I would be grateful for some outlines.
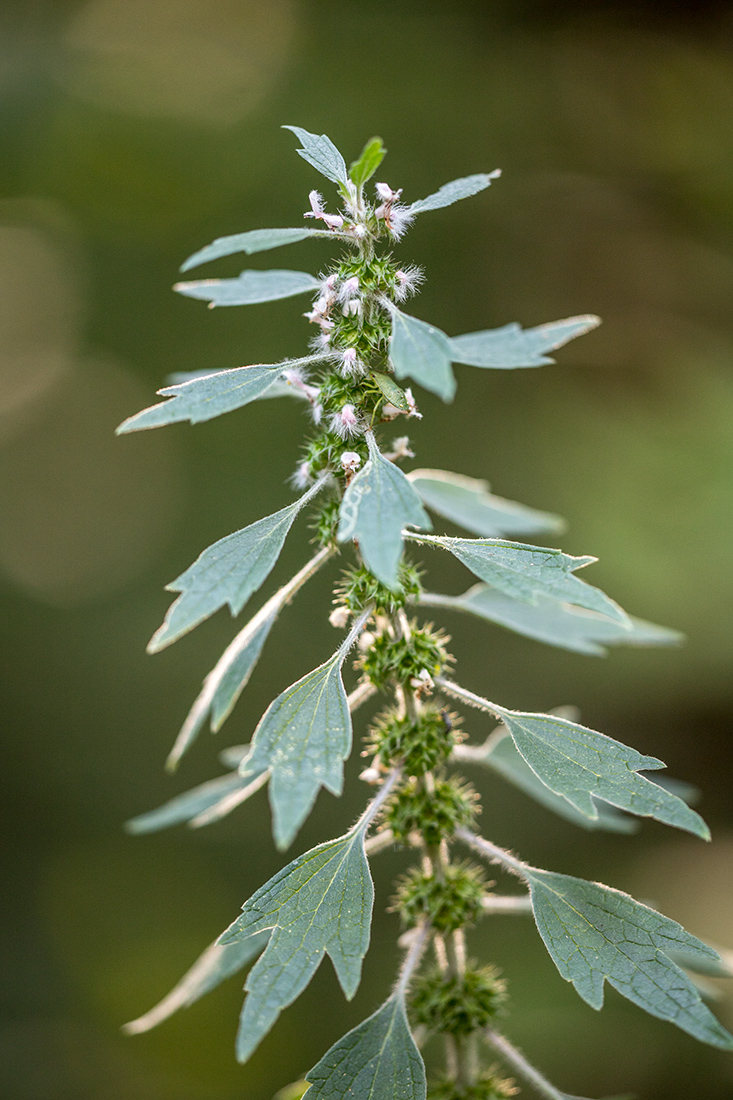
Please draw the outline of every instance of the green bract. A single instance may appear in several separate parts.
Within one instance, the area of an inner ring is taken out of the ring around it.
[[[320,274],[277,269],[176,284],[175,290],[215,306],[249,305],[311,293],[312,348],[300,358],[175,374],[159,392],[164,400],[130,417],[117,429],[122,434],[186,421],[195,425],[270,396],[296,395],[311,423],[291,479],[293,499],[279,510],[212,544],[168,588],[178,594],[148,650],[164,649],[226,604],[235,617],[270,576],[295,518],[307,508],[316,552],[289,581],[272,591],[234,637],[203,683],[167,759],[172,771],[206,724],[219,731],[251,678],[281,613],[313,574],[340,557],[328,618],[343,640],[320,665],[307,646],[302,667],[312,670],[283,690],[261,716],[247,714],[249,743],[219,753],[227,772],[133,818],[126,828],[139,835],[182,823],[195,827],[216,822],[268,785],[274,839],[280,850],[290,846],[323,788],[339,796],[352,743],[352,714],[374,696],[382,697],[364,731],[362,779],[373,793],[360,819],[341,836],[299,855],[250,896],[238,917],[157,1006],[126,1027],[129,1033],[147,1030],[252,962],[236,1043],[237,1058],[246,1060],[329,954],[345,997],[355,995],[368,946],[374,893],[368,858],[393,845],[414,858],[397,881],[392,907],[401,918],[405,953],[396,981],[383,980],[383,1006],[334,1044],[291,1092],[315,1100],[503,1100],[515,1094],[513,1083],[484,1059],[483,1039],[513,1076],[549,1100],[574,1100],[542,1076],[493,1024],[507,994],[494,969],[467,962],[465,935],[483,916],[530,912],[559,971],[592,1007],[601,1008],[605,981],[640,1007],[718,1048],[733,1045],[681,966],[720,977],[731,973],[715,951],[664,916],[613,888],[529,866],[472,831],[479,811],[479,795],[452,769],[478,763],[572,825],[628,834],[646,817],[706,839],[710,836],[684,785],[657,777],[664,763],[578,722],[571,711],[534,713],[502,707],[464,688],[453,677],[448,635],[413,616],[415,607],[464,612],[534,640],[581,654],[602,655],[610,645],[667,645],[681,640],[677,632],[628,616],[610,597],[575,574],[597,559],[518,540],[564,530],[559,516],[494,496],[485,480],[437,469],[409,468],[415,445],[406,432],[421,421],[419,388],[452,402],[458,390],[453,364],[496,370],[533,368],[554,362],[547,354],[597,326],[590,314],[524,328],[514,323],[452,336],[404,307],[423,282],[423,272],[396,255],[399,243],[416,216],[480,194],[500,175],[498,171],[468,174],[417,200],[383,180],[384,143],[375,136],[350,165],[330,138],[290,125],[302,159],[335,188],[335,205],[310,186],[302,227],[257,229],[218,238],[185,260],[183,271],[238,253],[254,254],[314,238],[335,245],[339,253]],[[404,543],[446,549],[480,581],[461,596],[423,592],[420,565],[404,558]],[[525,894],[496,895],[481,868],[455,858],[459,840],[522,879]],[[501,724],[482,745],[466,741],[447,698],[491,712]],[[446,1066],[427,1081],[419,1046],[436,1034],[446,1039]],[[475,537],[432,533],[428,511]],[[249,454],[250,468],[260,470],[268,456]]]

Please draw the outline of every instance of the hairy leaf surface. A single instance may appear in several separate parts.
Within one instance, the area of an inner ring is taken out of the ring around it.
[[[456,388],[456,383],[451,364],[450,345],[448,336],[438,328],[404,313],[393,306],[392,311],[392,332],[390,342],[390,357],[397,379],[409,377],[426,389],[436,394],[446,402],[452,402]]]
[[[239,253],[254,254],[292,243],[296,243],[307,238],[333,237],[333,230],[302,227],[290,228],[258,229],[221,237],[191,255],[181,266],[180,270],[184,272],[202,264],[227,256]]]
[[[117,429],[117,434],[122,434],[187,421],[193,424],[203,422],[243,406],[261,397],[279,378],[286,363],[270,365],[252,365],[205,374],[159,390],[159,394],[170,399],[145,409],[124,421]]]
[[[215,988],[222,982],[242,969],[260,953],[269,939],[269,932],[265,931],[246,939],[225,945],[214,942],[201,955],[169,994],[144,1015],[125,1025],[124,1030],[129,1034],[138,1034],[149,1030],[165,1020],[181,1007],[188,1007],[201,997]]]
[[[175,797],[156,809],[138,816],[127,822],[125,827],[129,832],[137,834],[147,833],[184,823],[195,823],[195,819],[206,811],[213,811],[213,817],[224,816],[215,812],[229,803],[232,796],[245,790],[253,785],[256,775],[243,777],[237,771],[203,783],[190,790]]]
[[[312,1084],[308,1094],[312,1100],[424,1100],[426,1093],[425,1066],[409,1029],[403,997],[396,993],[370,1017],[340,1039],[306,1075],[306,1080]]]
[[[701,817],[676,795],[637,773],[643,770],[657,770],[665,765],[654,757],[643,756],[635,750],[607,736],[558,716],[514,711],[495,708],[496,713],[507,727],[519,752],[537,777],[549,788],[567,801],[588,818],[597,819],[598,811],[594,796],[637,816],[645,816],[709,839],[709,831]]]
[[[298,154],[324,176],[348,190],[350,180],[343,156],[327,136],[313,134],[300,127],[287,125],[283,127],[294,133],[301,143],[301,148],[297,149]]]
[[[524,331],[516,322],[494,329],[461,335],[450,339],[450,353],[453,361],[484,368],[507,369],[537,366],[555,362],[544,353],[557,349],[576,337],[592,330],[600,324],[600,318],[590,315],[584,315],[538,326]]]
[[[206,549],[187,570],[167,586],[167,590],[182,593],[170,607],[163,624],[148,644],[148,652],[155,652],[172,643],[228,603],[233,616],[238,615],[251,595],[259,588],[274,567],[288,533],[298,513],[320,487],[319,482],[299,499],[276,513],[222,539]]]
[[[411,213],[416,214],[448,206],[460,200],[471,196],[489,187],[493,180],[501,176],[501,170],[495,170],[490,173],[480,173],[454,180],[442,186],[438,191],[423,199],[412,203],[408,208]]]
[[[577,557],[565,554],[559,550],[494,539],[469,539],[439,536],[409,534],[410,538],[440,546],[450,552],[478,577],[493,587],[518,600],[535,604],[542,596],[581,606],[627,624],[628,618],[623,610],[599,589],[589,585],[573,575],[576,570],[595,561],[594,557]]]
[[[385,584],[393,587],[397,582],[398,567],[403,545],[403,528],[408,525],[430,529],[431,524],[418,495],[403,472],[393,463],[381,455],[372,432],[367,432],[370,458],[363,468],[350,482],[340,506],[340,520],[337,537],[342,542],[352,538],[358,542],[360,551],[368,568]]]
[[[387,152],[380,137],[373,137],[365,146],[359,158],[350,167],[349,174],[352,181],[357,187],[362,186],[375,174]]]
[[[326,952],[331,959],[345,995],[350,999],[358,988],[362,961],[368,947],[373,899],[373,887],[364,848],[364,827],[359,825],[342,837],[320,845],[291,862],[246,902],[242,913],[220,938],[219,943],[225,945],[240,942],[258,933],[271,930],[271,936],[265,952],[250,973],[245,987],[247,994],[242,1012],[237,1040],[237,1058],[245,1062],[283,1010],[304,990]]]
[[[485,537],[500,537],[504,535],[533,533],[562,530],[565,524],[560,517],[533,509],[493,495],[489,491],[489,485],[484,481],[440,470],[418,469],[410,472],[407,476],[428,508],[474,533]]]
[[[573,877],[528,867],[521,871],[530,886],[534,915],[542,938],[562,977],[573,984],[580,996],[595,1009],[602,1007],[604,982],[608,981],[618,992],[654,1016],[673,1023],[702,1041],[727,1049],[733,1048],[733,1039],[704,1005],[694,984],[670,957],[669,951],[683,950],[687,956],[716,961],[718,955],[713,949],[688,933],[677,923],[635,900],[622,891]]]
[[[308,273],[288,270],[269,270],[265,271],[245,270],[237,278],[204,280],[176,283],[173,289],[186,296],[206,301],[212,306],[235,306],[267,302],[318,290],[320,286],[319,281]]]
[[[420,604],[427,606],[441,606],[467,612],[540,642],[587,655],[605,656],[609,645],[660,646],[679,644],[684,638],[679,632],[632,617],[628,620],[629,626],[601,614],[547,597],[538,596],[533,604],[520,601],[486,584],[477,584],[459,597],[422,593]]]

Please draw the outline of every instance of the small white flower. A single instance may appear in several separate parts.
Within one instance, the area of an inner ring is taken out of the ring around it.
[[[360,421],[352,404],[347,403],[342,406],[340,411],[332,414],[329,423],[330,429],[342,439],[348,438],[357,434],[361,431]]]
[[[362,316],[363,308],[361,300],[357,298],[353,298],[345,304],[343,311],[345,315]]]
[[[351,451],[344,451],[341,456],[341,464],[344,471],[347,475],[353,475],[361,464],[361,458],[358,453]]]
[[[385,224],[395,240],[400,240],[414,219],[415,215],[408,206],[401,204],[395,204],[384,216]]]
[[[384,204],[388,203],[390,204],[396,202],[402,194],[402,188],[394,191],[385,183],[376,183],[375,188],[378,196]]]
[[[339,353],[340,359],[338,368],[342,377],[349,379],[357,379],[366,375],[366,368],[363,363],[359,360],[355,348],[347,348]]]
[[[411,388],[407,387],[404,392],[409,407],[409,411],[407,414],[408,418],[415,418],[422,419],[422,415],[418,410],[415,400],[412,393]]]
[[[430,674],[427,669],[422,669],[417,677],[411,678],[410,683],[411,687],[419,694],[430,694],[434,688],[434,682]]]
[[[320,403],[316,403],[312,405],[311,413],[315,426],[319,426],[321,422],[323,412],[323,408]]]
[[[371,785],[374,785],[380,782],[381,778],[380,771],[375,766],[370,766],[362,771],[359,776],[359,779]]]
[[[298,466],[295,471],[291,476],[290,481],[293,487],[297,489],[305,489],[311,484],[313,480],[308,461],[303,461]]]
[[[320,333],[312,338],[310,342],[310,346],[315,352],[329,354],[333,351],[330,341],[330,334],[328,330],[323,329]]]
[[[357,644],[359,651],[363,653],[368,651],[373,645],[376,639],[376,637],[374,633],[365,630],[360,636]]]
[[[352,276],[344,281],[339,290],[338,298],[342,302],[347,302],[353,298],[358,296],[359,290],[359,280],[357,276]]]
[[[311,207],[311,211],[304,213],[304,218],[311,218],[322,220],[329,228],[334,230],[342,228],[344,223],[343,217],[339,215],[331,215],[324,212],[322,195],[316,190],[312,190],[309,194],[309,199]]]
[[[395,298],[399,301],[403,301],[408,297],[416,293],[419,286],[424,280],[424,276],[422,270],[415,266],[411,266],[403,270],[396,271],[397,284],[394,293]]]
[[[312,405],[318,397],[320,392],[318,388],[310,385],[306,381],[302,371],[298,368],[286,368],[281,375],[286,382],[301,391]]]
[[[405,436],[395,438],[392,445],[394,449],[383,456],[392,461],[400,460],[406,458],[414,458],[415,456],[410,447],[409,437]]]
[[[350,615],[349,610],[343,606],[339,606],[334,609],[329,616],[329,622],[334,628],[343,629],[347,626]]]

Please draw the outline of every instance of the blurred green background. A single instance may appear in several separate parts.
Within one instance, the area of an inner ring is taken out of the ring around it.
[[[634,613],[684,630],[689,640],[680,650],[616,652],[605,661],[574,656],[446,615],[465,685],[525,710],[577,702],[587,723],[662,759],[705,792],[699,806],[715,832],[712,846],[650,824],[634,839],[581,833],[493,781],[483,782],[485,831],[535,863],[627,888],[717,944],[733,946],[733,832],[730,753],[733,499],[733,16],[730,3],[604,3],[526,0],[402,0],[4,0],[0,14],[1,183],[0,232],[0,558],[6,762],[1,774],[5,876],[0,930],[5,956],[0,1092],[14,1100],[267,1100],[384,998],[396,961],[394,918],[381,913],[405,857],[385,853],[375,863],[379,911],[362,989],[346,1006],[328,964],[243,1069],[232,1058],[241,983],[237,979],[147,1036],[123,1038],[119,1025],[152,1006],[277,866],[264,792],[217,827],[131,839],[121,823],[219,771],[217,750],[246,740],[273,695],[330,654],[336,638],[325,617],[333,575],[312,582],[277,628],[248,691],[217,740],[203,738],[172,780],[161,765],[196,691],[236,628],[224,612],[154,659],[143,648],[170,602],[163,589],[209,542],[284,505],[304,423],[296,403],[270,400],[210,423],[115,439],[114,425],[148,403],[168,372],[263,362],[300,352],[310,332],[297,301],[212,313],[169,292],[181,259],[215,236],[263,225],[298,225],[316,178],[281,123],[329,133],[350,160],[376,132],[391,151],[380,175],[412,201],[454,177],[501,166],[505,175],[488,193],[419,220],[397,255],[424,265],[429,281],[413,312],[455,333],[519,320],[526,326],[582,312],[599,312],[605,324],[538,371],[492,372],[459,367],[459,396],[450,408],[421,394],[422,422],[410,424],[418,463],[489,478],[496,492],[569,518],[563,549],[601,557],[587,575]],[[650,1018],[609,991],[604,1012],[595,1014],[559,979],[530,923],[496,917],[472,935],[470,948],[502,966],[515,1002],[506,1031],[565,1091],[595,1096],[635,1089],[642,1100],[733,1096],[733,1060]],[[343,831],[364,799],[353,760],[343,800],[322,795],[293,852]],[[327,244],[306,242],[255,265],[320,269],[329,255]],[[427,559],[429,587],[457,593],[468,586],[460,567],[434,555]],[[271,583],[289,577],[308,552],[303,524],[294,531]],[[725,990],[716,1010],[733,1026],[733,998]],[[482,737],[488,724],[471,714],[468,732]],[[241,269],[235,256],[218,273]]]

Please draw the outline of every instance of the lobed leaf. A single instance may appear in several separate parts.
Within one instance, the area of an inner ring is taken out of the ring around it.
[[[559,550],[494,539],[471,539],[406,533],[411,539],[439,546],[449,551],[479,578],[510,597],[534,605],[543,597],[584,607],[628,625],[628,617],[622,609],[599,589],[589,585],[573,575],[575,571],[597,559],[590,557],[578,557],[565,554]]]
[[[265,271],[245,270],[237,278],[221,279],[210,279],[176,283],[173,289],[186,296],[209,302],[210,306],[235,306],[260,303],[287,298],[304,293],[319,290],[320,282],[309,273],[286,270],[269,270]]]
[[[156,809],[135,817],[127,822],[125,826],[128,831],[135,834],[149,833],[183,823],[196,823],[195,819],[206,812],[214,819],[225,815],[216,811],[225,810],[228,805],[234,808],[232,796],[241,794],[251,787],[250,793],[254,793],[254,780],[259,776],[252,775],[243,778],[237,771],[203,783],[188,791],[175,797]]]
[[[403,996],[396,992],[371,1016],[340,1039],[305,1076],[311,1084],[308,1094],[312,1100],[426,1100],[426,1080],[424,1064],[409,1028]]]
[[[367,142],[359,158],[350,166],[349,175],[353,183],[358,187],[362,187],[376,172],[383,160],[387,152],[380,137],[374,137]]]
[[[307,238],[333,237],[333,230],[301,227],[293,228],[259,229],[217,238],[210,244],[194,253],[181,265],[180,270],[184,272],[202,264],[227,256],[238,253],[254,254],[292,243],[296,243]]]
[[[175,641],[227,603],[234,616],[238,615],[251,595],[259,588],[274,567],[288,533],[298,513],[320,488],[322,483],[318,482],[298,500],[270,516],[256,522],[220,540],[205,550],[187,570],[167,586],[167,590],[181,593],[168,610],[163,624],[153,636],[148,646],[148,652],[156,652]]]
[[[373,886],[364,849],[365,824],[360,823],[344,836],[320,845],[294,860],[254,894],[244,905],[242,913],[218,940],[220,945],[234,944],[266,931],[271,932],[267,948],[250,973],[245,988],[247,992],[237,1038],[237,1057],[242,1063],[248,1058],[285,1008],[304,990],[325,954],[329,955],[345,995],[350,999],[358,988],[362,960],[368,948],[373,897]]]
[[[379,452],[373,434],[370,430],[367,435],[370,456],[364,467],[349,483],[340,506],[340,520],[337,537],[342,542],[352,538],[358,542],[360,552],[368,568],[387,586],[394,587],[397,582],[398,566],[402,551],[404,526],[409,525],[430,529],[431,524],[416,492],[403,472]]]
[[[404,313],[392,305],[390,310],[392,317],[392,331],[390,341],[390,360],[398,379],[409,377],[426,389],[436,394],[448,403],[452,401],[456,388],[455,378],[451,365],[449,337],[438,328]]]
[[[204,374],[161,389],[157,393],[170,399],[145,409],[122,422],[117,429],[117,435],[187,421],[193,424],[200,423],[241,407],[259,398],[277,382],[286,364],[280,363],[272,365],[253,365]]]
[[[169,994],[147,1013],[123,1026],[126,1034],[138,1034],[149,1030],[165,1020],[181,1007],[188,1007],[229,977],[241,970],[261,952],[269,938],[269,932],[264,932],[225,946],[214,941],[201,955]]]
[[[453,361],[484,368],[505,369],[532,367],[554,362],[544,354],[556,349],[578,336],[592,330],[600,324],[600,318],[592,315],[583,315],[522,330],[519,324],[514,322],[493,330],[485,330],[450,338],[450,353]]]
[[[533,509],[493,495],[489,491],[489,485],[484,481],[440,470],[418,469],[410,472],[407,476],[428,508],[453,522],[478,535],[492,537],[514,534],[526,534],[550,531],[556,532],[563,529],[564,523],[560,517]]]
[[[628,626],[599,613],[558,601],[552,597],[537,596],[534,605],[520,601],[482,582],[474,586],[461,596],[456,597],[426,593],[421,594],[420,603],[427,606],[441,606],[467,612],[540,642],[587,655],[605,656],[609,645],[656,646],[679,644],[684,638],[679,632],[629,616]]]
[[[688,933],[677,923],[635,900],[621,891],[596,883],[531,867],[523,867],[521,873],[529,884],[536,923],[541,936],[562,977],[571,982],[583,999],[597,1010],[603,1005],[604,982],[608,981],[618,992],[654,1016],[672,1023],[704,1042],[727,1049],[733,1048],[733,1039],[703,1003],[693,983],[670,956],[670,952],[683,951],[687,957],[716,961],[718,957],[713,949]]]
[[[506,710],[491,705],[508,729],[520,754],[540,781],[590,819],[598,820],[597,798],[637,816],[649,817],[709,840],[710,833],[703,819],[679,797],[638,773],[643,770],[655,770],[665,766],[656,758],[643,756],[635,750],[605,735],[558,716]]]
[[[324,176],[348,191],[350,184],[350,180],[344,159],[342,155],[333,143],[326,135],[318,135],[311,133],[300,127],[287,125],[283,127],[294,133],[301,143],[301,148],[297,149],[298,154]]]
[[[501,170],[495,170],[489,174],[481,173],[454,180],[444,185],[436,192],[425,198],[412,203],[408,208],[411,214],[416,214],[448,206],[460,200],[471,196],[489,187],[493,180],[501,176]]]

